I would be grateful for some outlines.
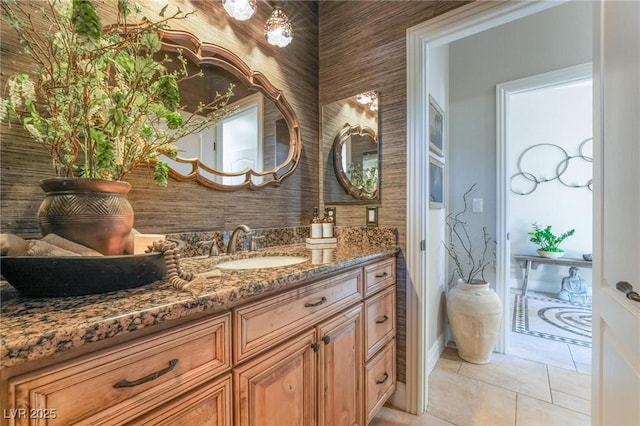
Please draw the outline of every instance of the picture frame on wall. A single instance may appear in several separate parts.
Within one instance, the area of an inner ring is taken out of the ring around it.
[[[444,157],[444,112],[432,96],[430,94],[429,99],[429,149],[440,157]]]
[[[444,208],[444,162],[435,156],[431,155],[429,157],[429,207],[432,209],[440,209]]]

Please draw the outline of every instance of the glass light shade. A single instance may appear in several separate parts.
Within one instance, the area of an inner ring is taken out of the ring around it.
[[[375,112],[376,111],[378,110],[378,102],[377,97],[372,100],[372,101],[369,105],[370,110]]]
[[[285,47],[291,42],[293,37],[292,26],[288,17],[282,10],[280,7],[275,7],[270,17],[265,24],[265,37],[270,44],[280,47]]]
[[[223,0],[223,6],[229,15],[238,20],[244,21],[250,18],[256,10],[257,4],[256,0]]]
[[[364,105],[369,104],[374,100],[375,95],[373,92],[369,91],[356,95],[356,98],[357,102]]]

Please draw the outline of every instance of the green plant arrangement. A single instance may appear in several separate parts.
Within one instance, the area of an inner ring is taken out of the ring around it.
[[[445,219],[448,236],[447,242],[443,241],[443,244],[449,256],[453,260],[455,267],[455,274],[466,283],[486,283],[485,274],[485,269],[495,264],[495,241],[488,233],[486,227],[482,227],[482,245],[479,250],[474,249],[471,236],[464,218],[469,206],[468,198],[477,184],[473,184],[463,195],[463,209],[456,213],[450,213]]]
[[[552,227],[548,226],[542,229],[538,224],[534,223],[533,226],[533,231],[529,232],[530,241],[539,246],[539,250],[547,252],[554,252],[559,253],[565,251],[559,248],[559,244],[563,242],[567,238],[574,235],[575,229],[572,229],[557,236],[552,232]]]
[[[378,177],[377,166],[372,166],[364,168],[359,164],[353,162],[349,165],[348,172],[349,178],[353,185],[357,187],[363,187],[367,192],[372,192],[378,189]]]
[[[140,9],[126,0],[117,0],[117,23],[103,28],[93,0],[26,2],[18,0],[1,0],[1,5],[6,24],[14,28],[21,44],[24,61],[35,65],[33,72],[11,75],[7,81],[8,96],[0,98],[0,118],[19,122],[34,139],[48,150],[57,176],[115,180],[121,180],[136,167],[145,166],[153,168],[153,178],[159,185],[167,186],[168,165],[156,158],[162,154],[172,158],[178,154],[174,142],[187,135],[199,132],[228,115],[227,102],[233,94],[232,86],[223,94],[217,93],[210,101],[191,107],[185,118],[181,113],[179,81],[198,76],[187,71],[186,61],[179,51],[172,72],[166,66],[172,59],[161,53],[161,32],[175,21],[186,19],[195,12],[186,13],[179,10],[167,16],[167,6],[161,9],[157,22],[139,18]]]

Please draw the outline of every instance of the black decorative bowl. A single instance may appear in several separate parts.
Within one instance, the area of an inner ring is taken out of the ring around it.
[[[155,252],[146,254],[113,256],[90,256],[48,257],[32,256],[0,257],[0,273],[22,296],[34,298],[47,297],[61,297],[103,293],[138,287],[163,278],[167,272],[162,253]]]

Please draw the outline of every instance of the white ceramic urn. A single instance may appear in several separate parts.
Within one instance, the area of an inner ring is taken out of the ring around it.
[[[485,364],[490,361],[494,346],[498,336],[503,314],[503,309],[501,301],[495,291],[491,289],[488,283],[477,280],[471,283],[467,283],[462,280],[458,280],[457,285],[447,294],[447,313],[455,342],[458,348],[458,355],[466,361],[477,364]]]

